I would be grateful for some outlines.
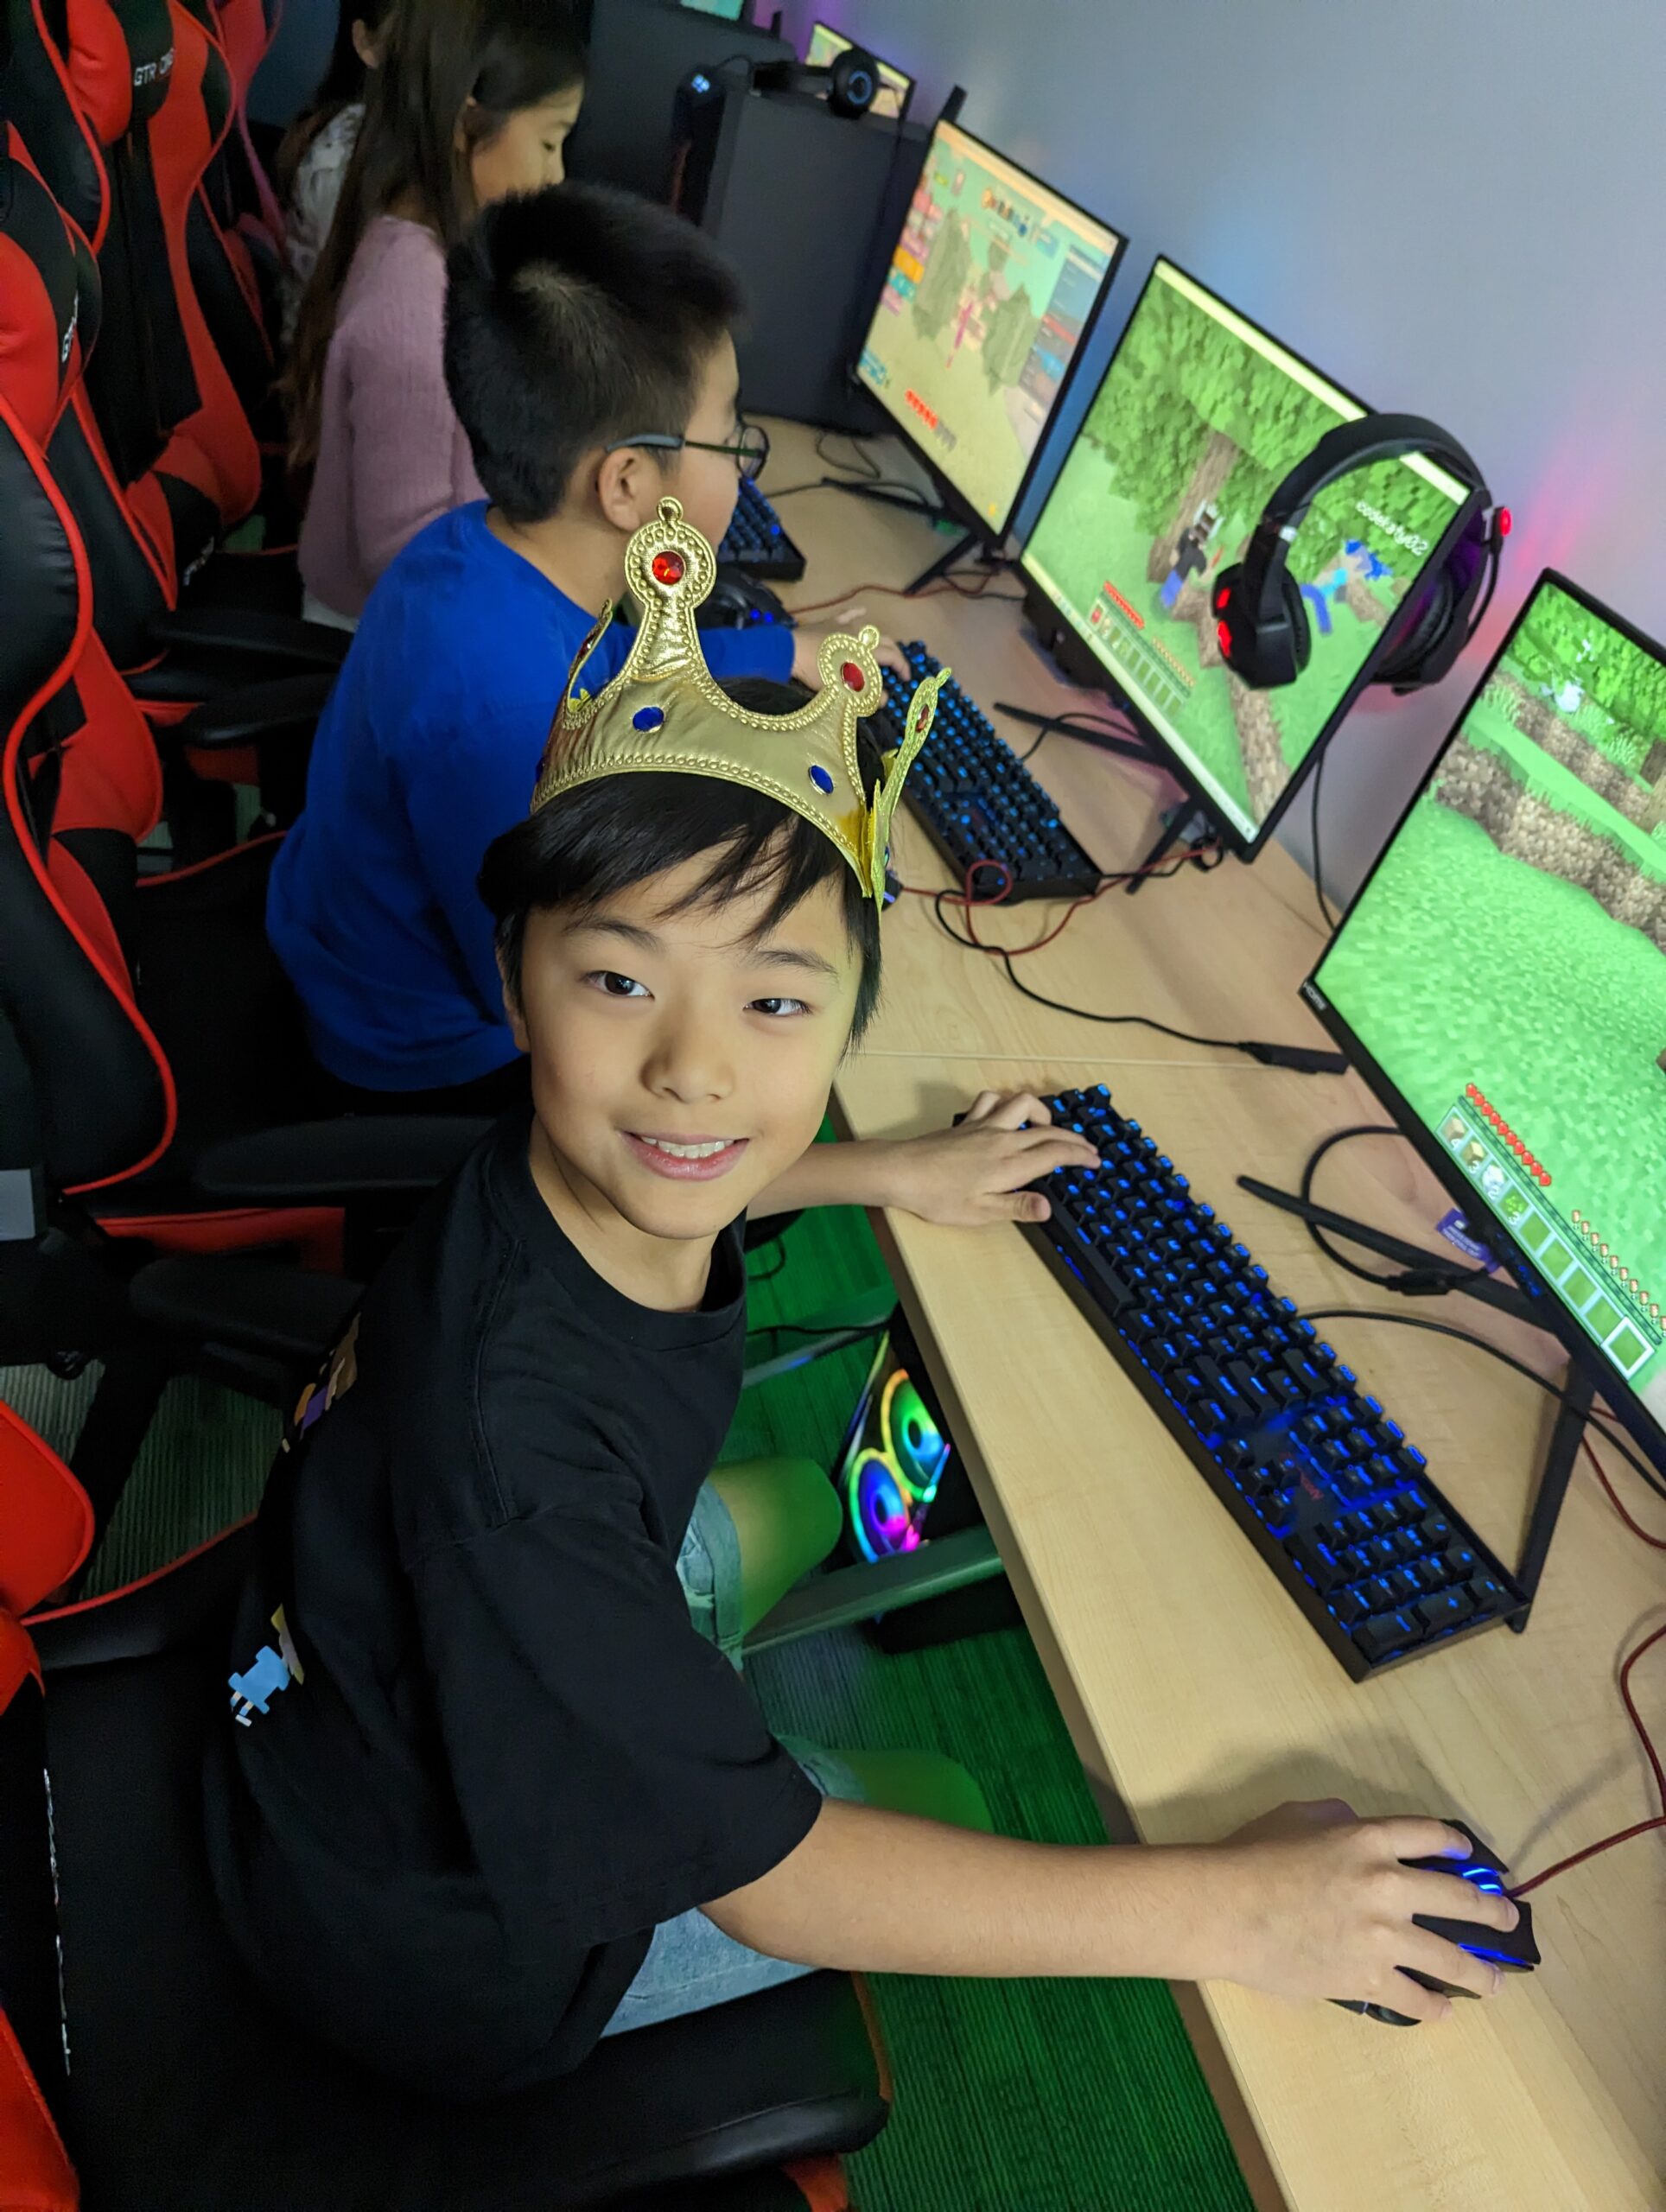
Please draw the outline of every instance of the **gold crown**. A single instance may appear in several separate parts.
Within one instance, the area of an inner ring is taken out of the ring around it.
[[[929,733],[947,670],[922,682],[911,703],[902,742],[883,760],[871,807],[865,792],[856,741],[857,722],[886,702],[874,628],[826,637],[818,652],[819,692],[793,713],[772,716],[740,708],[719,686],[705,664],[695,615],[716,581],[716,559],[704,538],[684,521],[678,501],[662,499],[658,518],[633,533],[626,553],[626,582],[639,609],[639,626],[625,663],[613,680],[594,697],[577,688],[579,676],[614,617],[609,605],[574,662],[556,715],[534,790],[532,812],[581,784],[633,771],[690,773],[739,783],[774,799],[815,825],[840,849],[868,893],[883,902],[889,830],[906,773]]]

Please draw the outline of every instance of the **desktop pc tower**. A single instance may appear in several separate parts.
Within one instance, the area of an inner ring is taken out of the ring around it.
[[[918,124],[837,116],[822,99],[799,91],[754,92],[738,72],[713,89],[713,107],[699,119],[704,153],[690,149],[681,205],[723,251],[741,275],[751,311],[739,342],[741,391],[747,409],[860,433],[881,427],[878,410],[847,375],[880,277],[880,257],[901,225],[928,134]]]
[[[566,173],[576,181],[612,184],[659,200],[669,197],[674,110],[679,88],[696,72],[718,70],[732,59],[756,67],[796,60],[789,42],[767,30],[676,5],[674,0],[592,0],[587,35],[588,59],[585,105],[567,150]]]
[[[851,1562],[873,1562],[918,1552],[936,1540],[982,1526],[983,1518],[917,1346],[900,1308],[879,1343],[852,1415],[832,1477],[844,1512],[844,1554]],[[1004,1573],[881,1614],[867,1625],[874,1641],[887,1651],[912,1650],[1021,1624],[1021,1614]]]

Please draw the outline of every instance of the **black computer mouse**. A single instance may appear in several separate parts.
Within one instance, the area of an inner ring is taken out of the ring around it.
[[[729,563],[719,565],[715,588],[697,609],[696,622],[701,628],[745,627],[765,624],[779,624],[792,627],[792,616],[772,588]]]
[[[1542,1961],[1534,1936],[1531,1906],[1518,1900],[1519,1923],[1510,1931],[1458,1919],[1414,1915],[1414,1923],[1509,1972],[1531,1972]],[[1444,1822],[1464,1835],[1472,1846],[1468,1860],[1435,1855],[1402,1862],[1421,1871],[1453,1874],[1494,1894],[1504,1892],[1504,1863],[1464,1821],[1450,1816]],[[1384,2006],[1359,2000],[1335,2000],[1341,2007],[1390,2025],[1416,2025],[1413,2018]],[[1468,1997],[1473,1993],[1412,1968],[1402,1969],[1425,1988],[1452,1997]]]

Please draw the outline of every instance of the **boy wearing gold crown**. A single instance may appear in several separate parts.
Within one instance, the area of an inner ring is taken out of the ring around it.
[[[873,631],[823,644],[819,695],[785,713],[712,679],[692,618],[713,572],[711,551],[671,502],[631,542],[626,572],[645,620],[621,671],[596,696],[563,696],[527,820],[494,843],[483,871],[511,1019],[531,1063],[532,1111],[506,1120],[431,1207],[366,1294],[351,1349],[292,1429],[262,1510],[259,1575],[241,1609],[231,1706],[207,1777],[209,1853],[230,1928],[272,1999],[363,2063],[441,2094],[488,2098],[570,2069],[601,2037],[723,2002],[814,1967],[963,1974],[1230,1977],[1293,1996],[1364,1998],[1422,2018],[1448,2009],[1405,1967],[1486,1994],[1496,1970],[1414,1923],[1414,1913],[1513,1923],[1514,1904],[1400,1861],[1468,1847],[1429,1820],[1356,1822],[1341,1806],[1289,1808],[1223,1843],[1179,1848],[1060,1848],[991,1836],[976,1788],[956,1769],[790,1748],[773,1737],[736,1670],[691,1625],[676,1564],[738,1397],[746,1317],[740,1219],[778,1189],[819,1125],[836,1065],[875,1001],[887,829],[936,702],[926,684],[883,772],[863,757],[857,725],[881,696]],[[743,1554],[769,1500],[745,1485],[723,1494],[728,1536]],[[1039,1176],[1070,1155],[1067,1141],[1042,1128],[1017,1132]],[[930,1884],[876,1883],[875,1865],[927,1865]],[[837,1518],[824,1485],[822,1542]]]

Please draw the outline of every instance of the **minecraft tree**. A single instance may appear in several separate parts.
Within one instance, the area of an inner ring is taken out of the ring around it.
[[[1168,572],[1178,538],[1200,507],[1212,501],[1224,511],[1253,514],[1276,483],[1335,421],[1331,410],[1243,344],[1229,329],[1160,279],[1151,286],[1122,341],[1116,367],[1087,420],[1086,433],[1121,462],[1118,489],[1132,500],[1140,524],[1154,536],[1147,572],[1154,582]]]
[[[912,305],[913,324],[921,336],[934,341],[942,335],[957,308],[973,267],[973,257],[964,221],[951,216],[944,219],[932,248]]]
[[[1016,384],[1039,334],[1041,319],[1033,308],[1027,290],[1021,287],[999,302],[989,318],[982,348],[982,365],[992,389]]]
[[[1116,365],[1087,418],[1084,431],[1116,462],[1118,493],[1130,500],[1141,527],[1154,533],[1146,573],[1154,583],[1168,573],[1180,535],[1204,505],[1212,503],[1227,517],[1254,518],[1277,484],[1337,421],[1332,409],[1160,278],[1151,285],[1123,339]],[[1377,479],[1378,502],[1408,525],[1437,538],[1451,516],[1451,503],[1434,487],[1391,462]],[[1308,564],[1293,556],[1293,574],[1311,574],[1313,562],[1334,553],[1337,538],[1364,534],[1353,506],[1370,475],[1339,485],[1316,503],[1313,542],[1300,548]]]
[[[1591,741],[1653,789],[1654,797],[1644,823],[1648,829],[1666,821],[1666,669],[1650,655],[1608,628],[1565,594],[1551,587],[1538,594],[1511,647],[1510,658],[1528,683],[1544,690],[1572,677],[1608,719],[1612,728]]]

